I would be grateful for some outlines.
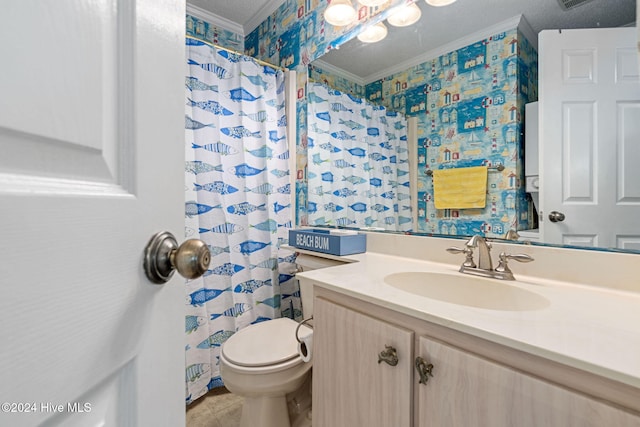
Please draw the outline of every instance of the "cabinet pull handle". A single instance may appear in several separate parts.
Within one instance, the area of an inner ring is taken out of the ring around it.
[[[396,366],[398,363],[397,351],[394,347],[385,345],[385,350],[379,353],[378,363],[384,362],[391,366]]]
[[[430,363],[428,363],[421,357],[417,357],[415,360],[415,367],[418,372],[420,379],[419,384],[427,384],[429,376],[433,377],[432,371],[434,366]]]

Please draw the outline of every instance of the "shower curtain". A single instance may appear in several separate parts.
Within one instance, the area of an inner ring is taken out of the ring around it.
[[[310,225],[324,225],[358,227],[374,227],[398,231],[408,231],[412,229],[412,224],[406,119],[400,114],[320,84],[309,82],[308,87],[308,190],[309,194],[308,211]]]
[[[185,133],[186,140],[185,195],[186,237],[203,239],[211,251],[211,265],[202,278],[186,281],[186,402],[190,403],[213,388],[223,385],[219,372],[219,353],[222,343],[240,329],[254,323],[283,316],[300,319],[301,311],[297,282],[293,278],[295,254],[278,249],[286,241],[291,223],[291,206],[288,159],[290,155],[286,135],[284,72],[259,64],[251,58],[220,49],[198,40],[187,38],[187,63]]]

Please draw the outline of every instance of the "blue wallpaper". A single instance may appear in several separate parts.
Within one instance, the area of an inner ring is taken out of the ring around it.
[[[418,231],[441,234],[481,234],[491,237],[503,237],[509,229],[519,230],[530,228],[529,208],[524,187],[523,128],[524,104],[537,99],[537,53],[520,31],[515,28],[448,53],[403,72],[394,74],[367,85],[367,99],[418,118]],[[433,182],[427,171],[444,168],[478,166],[479,165],[495,166],[502,165],[506,168],[502,171],[490,169],[487,193],[487,205],[484,209],[436,210],[433,201]]]
[[[194,37],[230,49],[240,52],[244,51],[244,37],[241,35],[216,26],[203,20],[187,14],[186,19],[186,35]]]
[[[344,77],[332,74],[328,72],[316,65],[312,64],[308,65],[309,71],[309,77],[310,81],[320,83],[342,92],[350,94],[360,98],[365,98],[366,92],[366,87],[351,81]]]

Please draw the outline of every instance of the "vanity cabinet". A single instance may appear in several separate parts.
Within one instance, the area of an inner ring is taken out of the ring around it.
[[[391,310],[339,295],[323,289],[314,301],[313,427],[390,427],[490,426],[494,427],[575,426],[640,426],[640,416],[634,412],[557,383],[575,374],[574,368],[566,367],[568,376],[557,374],[557,366],[548,366],[553,378],[545,380],[522,370],[522,366],[539,365],[538,361],[513,359],[517,369],[504,362],[511,356],[508,349],[455,331],[450,336],[446,328],[408,317]],[[398,364],[394,367],[378,361],[378,354],[385,349],[385,345],[391,345],[397,350]],[[434,366],[426,384],[419,384],[420,376],[414,365],[418,356]],[[479,348],[487,348],[487,354],[508,356],[499,363],[476,353]],[[606,384],[591,380],[595,388],[604,388]],[[467,342],[474,351],[463,348]],[[544,365],[538,372],[545,372]]]

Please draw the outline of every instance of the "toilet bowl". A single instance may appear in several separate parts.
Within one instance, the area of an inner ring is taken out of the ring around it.
[[[224,343],[220,355],[220,372],[225,385],[232,393],[245,397],[240,427],[290,427],[290,422],[287,404],[287,395],[299,389],[306,380],[311,368],[311,363],[304,363],[298,353],[295,334],[298,323],[288,318],[281,318],[259,323],[241,330]],[[305,326],[300,326],[300,335],[307,334],[312,331]]]
[[[254,324],[238,331],[222,345],[220,355],[220,374],[227,389],[233,393],[244,397],[240,427],[291,427],[291,419],[287,399],[298,394],[304,402],[304,395],[310,393],[310,377],[312,362],[304,362],[298,352],[297,332],[299,338],[311,333],[311,329],[288,318],[279,318]],[[338,261],[328,264],[317,263],[318,257],[300,255],[297,261],[300,271],[307,271],[324,266],[342,264]],[[313,290],[300,287],[304,319],[312,316],[312,306]],[[296,422],[297,426],[311,426],[310,414],[301,414],[302,423]],[[293,397],[293,406],[297,406]]]

